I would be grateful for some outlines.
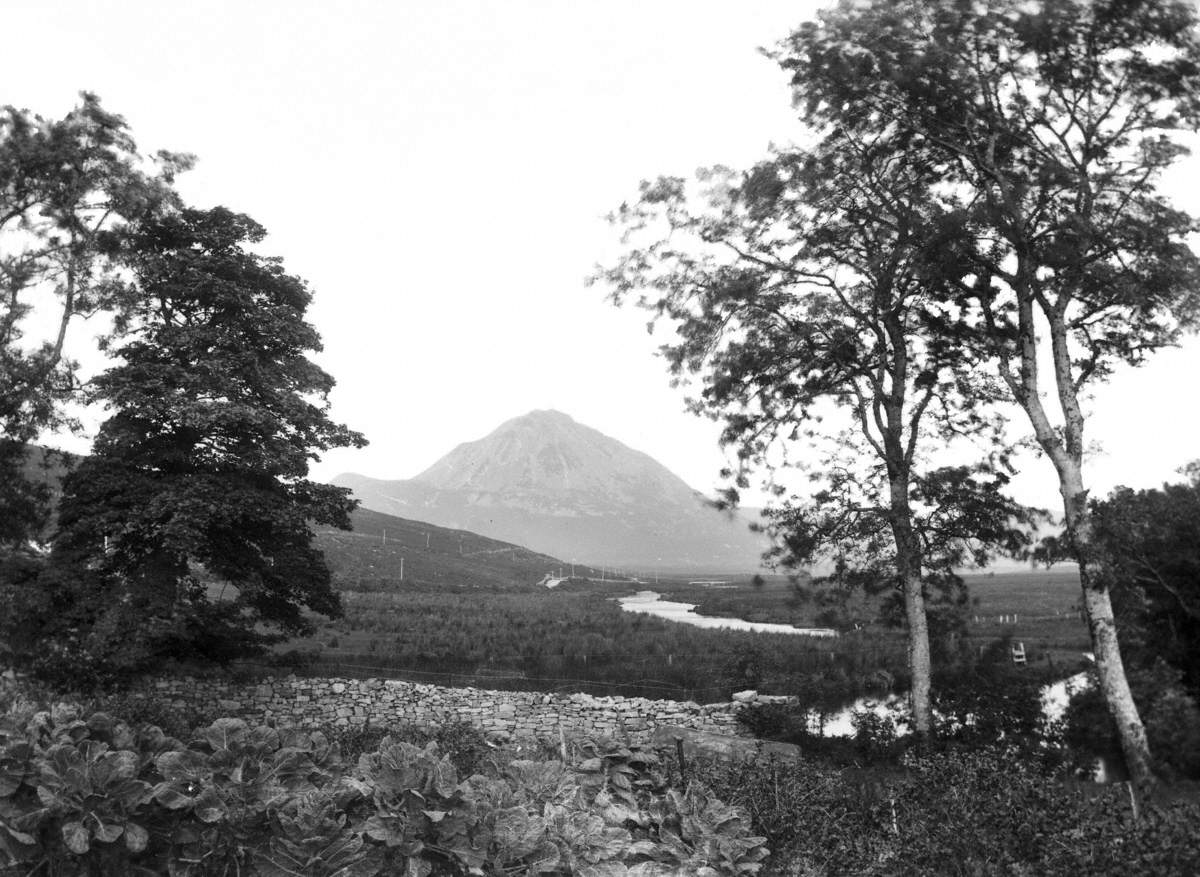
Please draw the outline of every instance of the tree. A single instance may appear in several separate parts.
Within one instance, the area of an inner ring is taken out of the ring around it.
[[[1099,571],[1109,585],[1131,687],[1145,724],[1157,768],[1168,775],[1200,777],[1200,464],[1194,463],[1185,470],[1190,482],[1163,485],[1160,489],[1138,491],[1120,486],[1104,499],[1090,503]],[[1073,699],[1067,714],[1067,741],[1092,757],[1098,754],[1115,758],[1120,754],[1119,737],[1099,693],[1090,690]],[[1046,546],[1047,559],[1054,559],[1063,546],[1052,542]]]
[[[1156,188],[1162,172],[1186,152],[1171,134],[1200,124],[1200,56],[1192,4],[1175,0],[992,0],[986,3],[873,0],[839,5],[816,22],[801,26],[778,51],[806,120],[832,136],[885,132],[897,157],[915,148],[931,156],[944,180],[943,193],[957,202],[941,233],[948,275],[960,277],[952,303],[963,341],[991,358],[1011,398],[1025,412],[1038,445],[1054,466],[1063,500],[1066,540],[1080,569],[1083,596],[1102,689],[1120,733],[1127,766],[1139,783],[1152,781],[1145,731],[1125,679],[1108,587],[1098,568],[1083,468],[1086,418],[1081,402],[1090,383],[1106,378],[1119,363],[1137,364],[1196,322],[1200,269],[1185,240],[1196,223],[1169,205]],[[1040,374],[1043,356],[1051,362],[1052,387],[1063,416],[1057,424],[1043,401]]]
[[[1148,666],[1161,658],[1182,672],[1184,683],[1193,697],[1200,697],[1200,462],[1188,467],[1189,483],[1164,484],[1161,489],[1136,491],[1124,487],[1114,490],[1105,500],[1092,503],[1094,533],[1100,565],[1112,591],[1115,612],[1121,623],[1122,645],[1134,665]]]
[[[312,546],[311,522],[349,528],[349,490],[307,481],[308,461],[329,448],[366,444],[361,436],[329,420],[326,399],[334,380],[306,357],[321,346],[317,333],[303,318],[311,296],[303,281],[285,274],[278,260],[259,257],[245,248],[263,239],[265,231],[248,217],[218,208],[148,218],[124,241],[120,255],[134,277],[106,348],[119,362],[94,380],[92,395],[113,411],[100,429],[92,454],[66,479],[49,569],[23,597],[34,611],[16,634],[55,664],[108,673],[135,672],[167,657],[224,660],[312,628],[305,609],[337,617],[341,607],[320,552]]]
[[[742,175],[718,167],[699,175],[707,202],[698,209],[683,180],[671,177],[642,186],[641,199],[616,213],[627,249],[619,264],[602,274],[618,302],[631,298],[673,324],[677,337],[662,348],[677,379],[699,375],[703,386],[690,407],[724,422],[723,443],[736,447],[741,466],[727,497],[734,502],[752,464],[776,466],[771,454],[803,437],[821,488],[807,501],[795,498],[770,514],[771,528],[783,540],[776,557],[790,567],[826,560],[835,564],[828,583],[893,590],[902,602],[908,632],[914,729],[921,738],[932,734],[931,659],[926,605],[932,589],[953,591],[962,585],[952,570],[970,559],[983,561],[997,544],[1016,549],[1025,538],[1014,524],[1028,515],[1004,497],[1003,455],[985,405],[991,385],[970,372],[971,362],[942,330],[939,255],[932,242],[941,210],[928,169],[918,154],[895,161],[868,138],[845,137],[812,152],[781,152]],[[928,462],[929,437],[982,437],[993,458],[976,466],[936,469]],[[831,406],[849,415],[839,431],[822,424]]]
[[[24,477],[27,446],[41,431],[66,424],[61,405],[77,393],[73,362],[64,357],[69,326],[79,316],[111,307],[118,283],[112,270],[111,253],[126,222],[176,204],[171,185],[175,174],[191,164],[188,156],[159,152],[157,174],[142,171],[142,160],[122,118],[104,110],[94,95],[84,93],[80,105],[60,120],[50,121],[10,106],[0,109],[0,522],[0,548],[18,545],[38,531],[45,516],[45,491]],[[44,339],[26,338],[28,318],[33,310],[56,317],[52,334]]]

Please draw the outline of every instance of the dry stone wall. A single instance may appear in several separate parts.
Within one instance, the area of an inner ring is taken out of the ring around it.
[[[457,721],[469,723],[483,730],[555,740],[560,735],[607,735],[637,743],[647,743],[657,726],[675,726],[717,734],[749,736],[735,716],[745,702],[704,705],[686,702],[570,694],[454,688],[382,679],[356,680],[288,677],[268,678],[256,683],[237,683],[189,678],[159,679],[134,692],[135,696],[157,699],[182,708],[188,707],[259,722],[270,721],[279,726],[383,726],[407,724],[431,725]]]

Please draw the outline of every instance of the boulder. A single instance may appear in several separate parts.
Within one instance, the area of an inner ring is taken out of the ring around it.
[[[757,699],[758,695],[757,691],[753,689],[749,689],[733,693],[732,698],[733,702],[746,703],[752,702]]]
[[[702,731],[675,725],[658,725],[651,738],[651,746],[656,749],[668,749],[672,752],[676,751],[677,741],[682,743],[685,758],[714,758],[735,761],[748,761],[763,758],[774,758],[781,761],[792,763],[800,760],[801,752],[800,747],[793,744],[771,742],[748,738]]]

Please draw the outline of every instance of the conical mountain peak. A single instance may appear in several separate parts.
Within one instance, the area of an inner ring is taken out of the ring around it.
[[[351,487],[366,508],[502,539],[571,561],[664,568],[753,569],[759,565],[763,539],[749,532],[745,521],[730,520],[711,508],[698,493],[654,459],[557,410],[543,408],[506,421],[481,439],[462,443],[422,473],[406,481],[385,482],[354,475],[340,476],[336,482]]]
[[[691,488],[651,458],[556,410],[539,410],[507,421],[482,439],[460,445],[413,480],[441,490],[464,490],[494,492],[544,492],[550,494],[586,494],[593,504],[600,501],[622,503],[639,500],[649,493],[660,503],[694,502]]]

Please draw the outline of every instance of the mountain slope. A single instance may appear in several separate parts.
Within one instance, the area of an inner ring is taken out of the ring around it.
[[[353,589],[390,589],[400,582],[413,586],[429,585],[455,590],[481,588],[507,590],[533,589],[548,574],[555,575],[565,566],[558,559],[470,532],[448,529],[359,508],[352,513],[353,531],[344,531],[326,526],[316,528],[317,546],[324,552],[336,586]],[[579,575],[588,575],[590,570],[580,570]]]
[[[431,585],[450,590],[475,589],[514,590],[535,588],[547,574],[556,575],[569,566],[556,558],[470,532],[453,530],[360,508],[351,512],[352,531],[343,531],[327,525],[314,526],[317,546],[324,552],[336,586],[351,588],[390,588],[400,581],[413,586]],[[25,478],[49,487],[53,506],[61,494],[62,479],[83,457],[31,444],[26,461]],[[581,576],[598,575],[598,571],[580,567],[576,572]],[[52,527],[48,526],[44,537],[49,538]],[[404,566],[401,580],[401,558]]]
[[[653,459],[557,411],[538,411],[507,421],[481,440],[461,444],[424,472],[409,480],[385,481],[354,474],[340,475],[333,483],[351,488],[366,508],[514,542],[564,559],[631,569],[679,569],[749,571],[758,567],[764,539],[749,531],[746,519],[731,518],[711,508],[702,496]]]

